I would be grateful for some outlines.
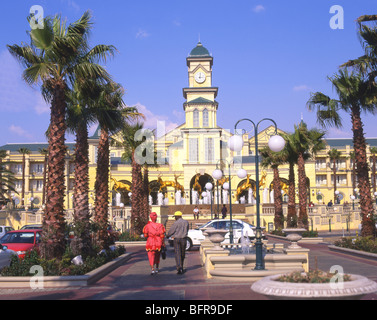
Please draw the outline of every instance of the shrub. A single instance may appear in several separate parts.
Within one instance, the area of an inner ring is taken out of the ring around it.
[[[306,273],[302,273],[298,271],[295,271],[289,274],[285,275],[279,277],[276,281],[284,282],[297,283],[330,283],[331,279],[335,276],[331,273],[327,273],[317,269],[310,271]],[[350,275],[345,274],[344,276],[343,274],[343,281],[350,281],[351,279]]]
[[[130,233],[130,232],[127,231],[122,233],[119,236],[119,241],[145,241],[146,239],[140,235]]]
[[[10,266],[2,269],[1,276],[33,276],[30,273],[30,268],[35,265],[40,265],[43,269],[43,276],[81,275],[85,274],[97,268],[121,255],[125,253],[125,247],[118,246],[113,250],[104,251],[96,255],[89,256],[84,259],[84,265],[72,265],[71,260],[75,257],[69,249],[67,249],[61,260],[53,259],[49,260],[43,259],[39,256],[38,252],[34,250],[27,253],[24,259],[20,259],[16,256],[12,256],[11,262]]]
[[[343,237],[342,239],[335,242],[335,246],[351,249],[363,251],[371,253],[377,253],[377,239],[376,239],[372,237],[359,237],[355,238],[349,237]]]

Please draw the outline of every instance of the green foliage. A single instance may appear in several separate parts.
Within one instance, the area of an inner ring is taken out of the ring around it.
[[[314,238],[318,237],[318,231],[307,231],[303,233],[302,236],[304,238]]]
[[[376,239],[372,237],[360,237],[356,238],[348,237],[343,237],[342,239],[335,242],[335,246],[346,248],[350,249],[363,251],[371,253],[377,253],[377,239]]]
[[[75,265],[70,262],[74,257],[74,256],[68,247],[61,260],[54,259],[48,260],[40,257],[37,251],[34,250],[27,253],[24,259],[20,259],[16,256],[12,256],[10,267],[3,268],[0,274],[2,276],[32,276],[29,269],[33,266],[38,265],[42,267],[44,276],[53,276],[76,275],[83,275],[99,267],[125,253],[125,247],[119,246],[112,250],[105,251],[95,255],[89,256],[85,259],[83,265]]]
[[[331,279],[333,278],[335,274],[323,272],[323,271],[316,269],[312,270],[307,273],[302,273],[298,271],[295,271],[287,275],[280,276],[280,277],[276,280],[281,282],[300,283],[330,283]],[[349,281],[351,280],[349,275],[344,275],[343,277],[343,281]]]
[[[145,241],[146,239],[137,234],[133,234],[127,231],[122,233],[121,233],[119,237],[119,241]]]

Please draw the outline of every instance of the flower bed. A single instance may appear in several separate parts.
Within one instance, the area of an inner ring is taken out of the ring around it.
[[[308,272],[307,273],[303,273],[296,271],[286,275],[283,275],[276,279],[276,281],[294,283],[330,283],[331,279],[335,278],[333,273],[326,272],[328,273],[316,269]],[[351,279],[350,275],[345,274],[344,276],[343,274],[343,281],[350,281]]]

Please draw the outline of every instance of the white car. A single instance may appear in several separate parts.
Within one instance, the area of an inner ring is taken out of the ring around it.
[[[18,254],[14,251],[9,249],[8,250],[6,246],[2,247],[0,244],[0,247],[3,249],[0,249],[0,270],[4,268],[5,267],[10,265],[12,255],[16,255]]]
[[[194,245],[200,245],[200,242],[205,239],[205,237],[202,232],[201,228],[207,228],[212,227],[216,229],[224,229],[229,230],[230,226],[230,219],[220,219],[216,220],[212,220],[205,224],[195,229],[189,231],[188,233],[186,250],[190,250]],[[233,233],[233,243],[240,243],[242,236],[248,236],[250,240],[254,239],[255,235],[254,231],[256,227],[252,225],[241,220],[236,219],[232,219]],[[230,243],[230,239],[229,237],[230,233],[229,232],[225,235],[225,239],[223,243]]]
[[[11,227],[9,226],[0,226],[0,238],[6,234],[7,232],[15,230]]]

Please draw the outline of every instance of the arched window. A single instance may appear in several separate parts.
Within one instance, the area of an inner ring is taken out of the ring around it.
[[[196,108],[193,112],[193,127],[199,127],[199,112]]]
[[[209,125],[209,114],[207,109],[204,109],[203,112],[203,127],[208,127]]]

